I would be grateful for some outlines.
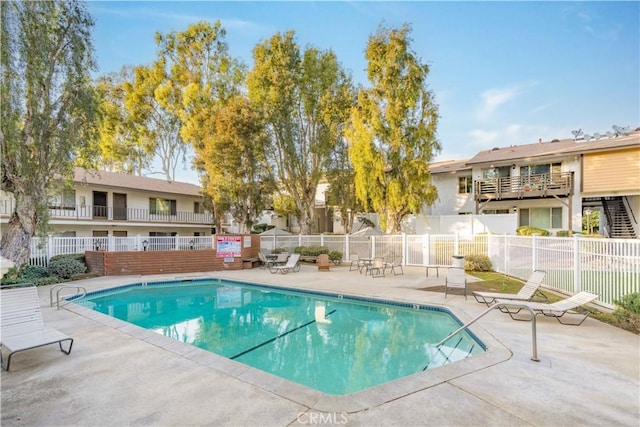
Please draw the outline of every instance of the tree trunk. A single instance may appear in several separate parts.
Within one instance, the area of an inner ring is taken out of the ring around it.
[[[35,232],[35,224],[31,219],[35,217],[35,213],[29,216],[20,216],[16,210],[13,214],[8,224],[3,230],[1,241],[0,255],[14,262],[16,266],[29,262],[30,258],[30,249],[31,239]]]
[[[313,205],[309,205],[306,201],[302,201],[299,205],[300,217],[300,233],[305,235],[312,234],[312,230],[313,222],[315,217],[313,209]]]
[[[396,234],[400,232],[401,225],[400,222],[400,216],[391,212],[387,212],[386,219],[387,217],[386,224],[386,232],[389,234]]]

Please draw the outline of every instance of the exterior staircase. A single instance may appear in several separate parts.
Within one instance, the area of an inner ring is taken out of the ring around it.
[[[633,239],[637,238],[631,219],[625,205],[622,197],[606,197],[601,199],[603,208],[610,231],[610,238],[628,238]]]

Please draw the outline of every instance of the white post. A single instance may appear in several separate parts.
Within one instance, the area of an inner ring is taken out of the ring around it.
[[[371,258],[373,258],[376,256],[375,245],[375,240],[376,236],[371,236]]]
[[[574,237],[574,270],[573,268],[574,276],[573,280],[574,282],[574,293],[579,293],[582,287],[581,284],[581,264],[580,260],[581,256],[580,257],[582,246],[582,241],[584,241],[577,236],[580,236],[576,234],[572,237]]]
[[[537,239],[537,234],[533,234],[532,239],[532,270],[530,271],[534,271],[538,269],[538,252],[537,248],[538,244]]]
[[[349,260],[351,251],[350,250],[350,245],[349,234],[345,234],[345,252],[346,250],[345,256],[347,260]]]
[[[48,266],[49,261],[55,254],[55,250],[53,236],[49,235],[47,239],[46,254],[46,265],[44,266]]]
[[[407,263],[407,256],[408,252],[407,241],[407,235],[403,231],[402,236],[402,247],[401,256],[402,258],[401,265],[406,265]]]
[[[504,238],[503,250],[504,266],[504,273],[506,274],[510,274],[510,265],[509,260],[510,260],[509,256],[510,250],[509,252],[509,247],[511,244],[512,240],[509,235],[505,235]]]
[[[456,233],[454,237],[454,255],[460,255],[459,252],[459,233]]]
[[[430,236],[428,233],[423,236],[423,265],[427,265],[431,264],[430,259]]]

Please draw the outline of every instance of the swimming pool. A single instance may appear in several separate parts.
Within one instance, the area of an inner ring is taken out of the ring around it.
[[[312,292],[294,292],[283,288],[219,279],[198,280],[132,284],[113,289],[91,293],[77,303],[96,311],[108,315],[329,394],[345,395],[484,352],[486,348],[478,338],[466,332],[453,338],[439,351],[434,351],[431,344],[439,341],[462,323],[447,310],[442,308]]]

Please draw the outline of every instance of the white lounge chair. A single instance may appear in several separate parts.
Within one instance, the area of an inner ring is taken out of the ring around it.
[[[547,272],[540,270],[535,270],[529,277],[527,281],[516,294],[512,294],[493,292],[487,292],[475,291],[472,293],[477,302],[484,303],[489,306],[497,299],[501,299],[524,301],[530,301],[537,294],[544,298],[543,301],[546,301],[546,297],[538,291]]]
[[[447,295],[449,288],[464,288],[464,296],[467,300],[467,283],[465,270],[462,268],[454,267],[450,267],[447,271],[445,282],[445,299]]]
[[[556,318],[560,323],[570,325],[577,326],[581,325],[590,313],[588,310],[580,309],[580,307],[597,299],[598,295],[584,291],[576,294],[568,298],[552,303],[528,302],[509,300],[496,299],[494,304],[506,304],[513,302],[516,308],[524,306],[530,308],[535,314],[535,316],[542,315]],[[564,322],[560,319],[566,314],[573,314],[581,316],[579,322]],[[530,317],[526,319],[521,319],[514,317],[514,313],[507,311],[513,320],[530,320]]]
[[[292,254],[284,265],[275,265],[269,266],[269,269],[272,274],[278,272],[283,274],[287,274],[290,270],[296,272],[300,270],[299,259],[301,254]]]
[[[73,339],[55,329],[44,326],[36,286],[27,286],[2,290],[0,294],[1,322],[1,341],[0,345],[9,351],[6,366],[0,348],[0,362],[5,370],[9,371],[12,356],[16,353],[52,344],[58,343],[61,351],[66,354],[70,354],[73,343]],[[62,343],[68,340],[68,350],[64,349]]]

